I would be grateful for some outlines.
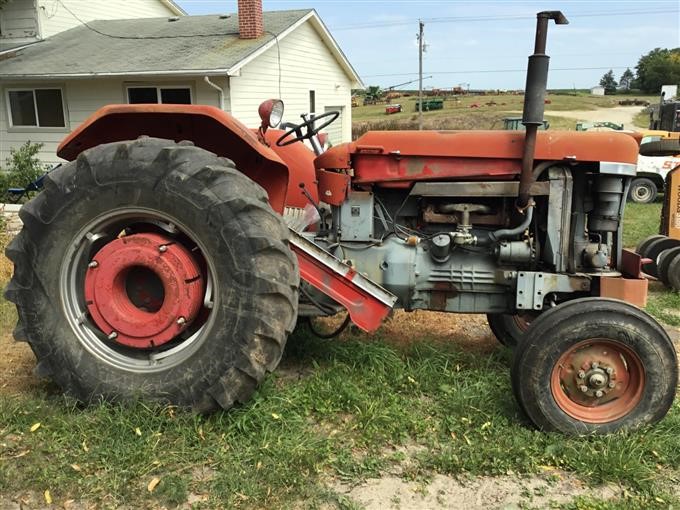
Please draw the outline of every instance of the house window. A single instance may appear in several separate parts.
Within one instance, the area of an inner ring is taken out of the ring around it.
[[[128,87],[127,91],[129,104],[192,104],[191,91],[189,87]]]
[[[8,90],[7,95],[11,124],[14,127],[65,127],[64,104],[63,106],[62,90],[57,88]]]
[[[316,110],[315,105],[315,90],[310,90],[309,93],[309,112],[314,114]]]

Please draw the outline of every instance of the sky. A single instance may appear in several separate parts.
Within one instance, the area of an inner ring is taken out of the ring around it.
[[[657,47],[668,48],[680,47],[680,0],[636,1],[537,1],[381,0],[263,0],[265,11],[312,8],[316,10],[366,85],[379,85],[385,88],[418,78],[418,19],[424,22],[426,48],[423,71],[425,88],[446,88],[461,86],[473,89],[524,89],[527,58],[533,51],[536,12],[544,10],[561,10],[570,21],[569,25],[556,26],[552,21],[548,31],[547,53],[551,56],[548,88],[588,88],[597,84],[604,73],[613,68],[617,80],[627,67],[634,69],[640,56]],[[175,0],[189,14],[232,13],[237,11],[236,0]],[[418,88],[416,82],[401,88]]]

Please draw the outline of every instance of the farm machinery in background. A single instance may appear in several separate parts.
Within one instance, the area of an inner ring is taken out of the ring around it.
[[[677,86],[671,86],[665,85],[662,89],[659,103],[651,108],[649,130],[640,130],[643,136],[640,148],[640,158],[638,162],[638,177],[631,186],[630,199],[636,202],[647,203],[655,200],[658,192],[664,192],[666,180],[670,172],[680,164],[680,101],[676,100]]]
[[[666,192],[661,216],[660,233],[647,238],[638,245],[636,252],[645,259],[642,268],[644,272],[658,279],[666,286],[680,293],[680,163],[668,172],[666,179]]]
[[[37,359],[37,374],[52,378],[64,391],[83,401],[142,399],[166,402],[204,412],[247,402],[267,373],[277,367],[287,338],[299,321],[346,310],[351,321],[364,331],[375,331],[393,308],[459,313],[485,313],[497,340],[513,348],[512,389],[520,408],[539,429],[570,434],[607,433],[654,423],[663,418],[673,403],[678,381],[677,354],[665,329],[636,305],[644,302],[648,281],[640,276],[641,257],[623,248],[622,223],[629,186],[635,174],[639,143],[630,134],[541,131],[549,58],[545,52],[548,23],[567,24],[562,12],[538,12],[534,54],[529,57],[523,120],[526,131],[413,131],[368,132],[355,141],[324,150],[317,135],[340,115],[332,111],[280,129],[284,103],[269,99],[260,106],[261,127],[254,132],[218,108],[192,105],[112,105],[99,110],[60,144],[57,154],[68,162],[45,177],[45,189],[20,210],[24,228],[6,250],[15,270],[4,295],[18,307],[17,340],[28,341]]]

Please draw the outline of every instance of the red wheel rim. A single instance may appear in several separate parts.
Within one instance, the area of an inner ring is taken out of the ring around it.
[[[645,383],[645,373],[639,356],[627,346],[617,341],[600,338],[596,338],[577,343],[562,355],[553,368],[550,381],[553,398],[562,411],[571,417],[582,422],[600,424],[614,421],[630,413],[640,403]]]
[[[203,301],[203,282],[199,264],[186,248],[169,237],[156,233],[141,233],[118,238],[107,244],[97,252],[89,265],[85,278],[85,300],[92,319],[111,341],[134,348],[147,349],[165,344],[181,333],[197,316]]]

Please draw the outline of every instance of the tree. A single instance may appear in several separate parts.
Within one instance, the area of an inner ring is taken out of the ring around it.
[[[630,68],[627,68],[621,76],[619,81],[619,85],[625,89],[623,90],[631,90],[633,82],[635,77],[633,73]]]
[[[611,94],[616,92],[617,83],[614,76],[613,70],[609,70],[608,72],[604,74],[600,81],[600,85],[605,88],[605,94]]]
[[[659,93],[662,85],[667,84],[676,84],[680,83],[680,48],[666,49],[656,48],[640,58],[636,67],[638,84],[641,90],[648,93]]]

